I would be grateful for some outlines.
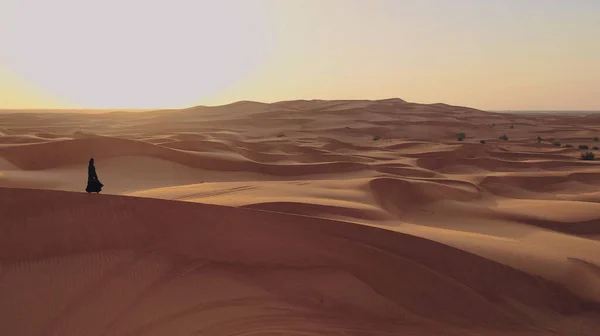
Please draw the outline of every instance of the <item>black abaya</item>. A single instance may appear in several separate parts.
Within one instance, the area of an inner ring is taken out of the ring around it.
[[[87,182],[86,192],[90,193],[93,192],[99,193],[104,185],[99,181],[94,165],[91,162],[88,167],[88,184]]]

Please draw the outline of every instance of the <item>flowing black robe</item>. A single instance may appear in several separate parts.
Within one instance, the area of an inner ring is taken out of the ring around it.
[[[90,193],[93,192],[99,193],[101,190],[103,186],[103,184],[99,181],[95,168],[93,164],[89,164],[88,169],[88,184],[87,182],[86,192]]]

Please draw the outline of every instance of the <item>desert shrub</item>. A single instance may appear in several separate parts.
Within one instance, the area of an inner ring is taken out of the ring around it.
[[[509,138],[505,135],[503,135],[499,137],[499,139],[507,141],[508,139]]]
[[[586,150],[590,148],[589,147],[588,145],[579,145],[578,148],[582,150]]]
[[[567,148],[572,148],[575,147],[571,144],[566,144],[562,147]]]
[[[581,155],[581,159],[584,160],[594,160],[595,158],[595,154],[592,152],[582,152]]]
[[[279,133],[276,135],[278,138],[285,137],[285,134],[283,133]]]
[[[512,125],[511,124],[510,129],[514,129],[514,125]]]
[[[373,138],[373,141],[377,141],[381,139],[381,136],[377,135],[376,134]]]
[[[560,146],[562,145],[560,141],[556,140],[555,139],[552,143],[552,145],[557,146],[561,147]]]
[[[466,135],[464,133],[461,133],[457,134],[457,140],[459,141],[463,141],[465,139]]]
[[[595,137],[593,138],[594,142],[598,142],[600,139],[599,137]]]
[[[494,123],[490,126],[495,127],[497,125]]]
[[[543,141],[543,138],[540,136],[537,137],[537,142],[540,143]]]
[[[484,140],[480,140],[481,145],[482,144],[486,144],[486,141]]]
[[[599,149],[596,145],[595,147],[594,145],[593,150],[598,150]]]

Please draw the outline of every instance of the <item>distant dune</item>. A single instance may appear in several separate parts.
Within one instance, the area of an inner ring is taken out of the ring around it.
[[[245,101],[226,105],[133,113],[121,111],[0,113],[0,324],[6,335],[598,335],[600,327],[600,162],[580,160],[582,150],[598,154],[596,137],[600,137],[597,115],[496,113],[442,104],[416,104],[396,98],[383,100],[303,100],[267,103]],[[106,185],[102,195],[85,194],[88,158],[94,157],[99,178]]]

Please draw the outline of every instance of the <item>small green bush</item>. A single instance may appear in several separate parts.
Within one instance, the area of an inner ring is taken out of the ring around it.
[[[480,140],[481,145],[482,144],[486,144],[486,141],[484,140]]]
[[[459,141],[463,141],[465,139],[466,135],[464,133],[461,133],[457,134],[457,140]]]
[[[581,155],[581,159],[584,160],[595,160],[595,154],[592,152],[582,152]]]
[[[543,138],[540,136],[537,137],[537,142],[540,143],[543,141]]]
[[[567,148],[572,148],[575,147],[571,144],[566,144],[562,147]]]
[[[508,139],[509,138],[505,135],[503,135],[499,137],[499,139],[507,141]]]
[[[553,142],[552,140],[552,145],[560,147],[562,145],[560,141],[556,140],[554,140]]]
[[[587,145],[580,145],[577,147],[581,150],[585,150],[589,149],[589,146]]]
[[[373,141],[377,141],[381,139],[382,138],[378,135],[377,135],[373,137]]]

